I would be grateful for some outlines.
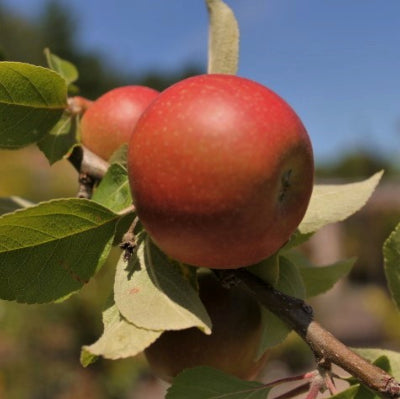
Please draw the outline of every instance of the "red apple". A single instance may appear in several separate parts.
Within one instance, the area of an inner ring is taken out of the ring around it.
[[[244,78],[228,75],[210,74],[189,78],[179,82],[162,92],[146,110],[136,125],[129,144],[128,157],[128,168],[131,189],[139,218],[155,243],[169,256],[179,261],[194,265],[215,268],[235,268],[254,264],[268,257],[285,244],[304,216],[313,187],[313,154],[309,137],[300,119],[289,105],[275,93],[260,84]]]
[[[164,380],[169,381],[185,368],[190,368],[202,365],[216,368],[243,379],[252,379],[256,377],[267,360],[267,353],[257,358],[263,327],[259,304],[239,287],[234,287],[229,289],[223,288],[212,273],[200,274],[199,283],[199,294],[210,316],[212,323],[212,335],[207,335],[196,328],[174,331],[166,331],[149,347],[145,351],[146,357],[154,373]]]
[[[137,121],[147,106],[158,96],[159,92],[150,88],[142,86],[125,86],[111,90],[100,97],[87,108],[81,120],[81,141],[87,148],[97,155],[106,160],[123,144],[128,142]]]

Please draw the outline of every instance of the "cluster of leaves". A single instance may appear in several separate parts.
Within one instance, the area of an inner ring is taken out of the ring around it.
[[[0,260],[0,298],[25,303],[44,303],[61,301],[80,290],[99,271],[113,246],[119,243],[123,233],[135,217],[134,212],[123,212],[132,202],[129,186],[124,150],[114,158],[106,174],[97,187],[91,200],[68,198],[33,204],[24,199],[12,197],[0,199]],[[171,260],[154,245],[139,224],[136,229],[138,246],[128,263],[122,253],[115,270],[114,293],[103,314],[104,333],[96,342],[82,348],[81,363],[86,366],[95,361],[98,356],[114,359],[137,355],[158,338],[163,331],[197,327],[209,334],[212,328],[210,319],[198,295],[196,277],[197,269]],[[0,149],[17,149],[36,142],[50,164],[69,156],[74,146],[79,145],[79,115],[72,114],[68,107],[68,92],[78,77],[76,67],[47,51],[48,68],[13,62],[0,62]],[[325,292],[350,271],[354,259],[343,260],[331,265],[315,267],[297,251],[297,247],[325,225],[344,220],[362,207],[374,191],[382,175],[379,171],[365,181],[342,185],[315,185],[309,208],[303,220],[289,242],[275,255],[258,264],[249,267],[250,271],[284,293],[303,299]],[[271,387],[254,382],[245,382],[212,369],[201,367],[184,372],[176,378],[168,393],[167,398],[213,398],[223,393],[225,397],[244,398],[251,392],[252,397],[266,398]],[[386,242],[384,249],[386,274],[395,303],[400,306],[400,274],[397,264],[400,257],[400,224]],[[290,329],[268,310],[264,309],[264,333],[259,353],[283,341]],[[362,352],[367,357],[400,379],[400,361],[398,353],[371,351]],[[349,381],[354,384],[336,398],[375,397],[354,381]],[[217,58],[210,64],[209,71],[220,70],[226,63]],[[207,1],[210,8],[220,12],[221,2]],[[221,45],[215,38],[210,45],[213,55]],[[225,18],[231,18],[228,9],[221,8]]]

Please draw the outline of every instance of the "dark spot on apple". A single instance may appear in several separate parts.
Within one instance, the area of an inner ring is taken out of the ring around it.
[[[281,189],[279,195],[279,200],[281,203],[284,199],[286,195],[286,193],[290,186],[290,178],[292,173],[292,169],[288,169],[290,170],[285,171],[282,176],[281,179]]]

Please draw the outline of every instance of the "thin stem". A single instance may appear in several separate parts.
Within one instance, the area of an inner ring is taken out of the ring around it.
[[[134,205],[132,203],[131,205],[118,212],[118,215],[123,216],[125,216],[133,212],[135,212],[135,208],[136,209]]]
[[[299,395],[308,391],[309,391],[310,386],[310,382],[308,382],[292,389],[291,390],[280,395],[274,398],[275,399],[289,399]]]
[[[302,380],[311,379],[317,376],[318,375],[318,371],[313,371],[311,372],[307,372],[307,373],[296,376],[288,377],[279,379],[265,384],[264,387],[274,387],[281,384],[289,382],[299,381]]]
[[[135,229],[139,221],[138,217],[135,217],[128,230],[124,235],[121,243],[120,246],[121,249],[124,250],[124,258],[127,262],[130,259],[137,245],[136,240]]]
[[[90,108],[93,103],[94,102],[90,100],[81,96],[76,96],[68,98],[68,111],[75,115],[82,115]]]

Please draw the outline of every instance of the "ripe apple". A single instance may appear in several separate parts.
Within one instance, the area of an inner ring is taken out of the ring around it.
[[[189,78],[175,84],[160,94],[145,111],[136,126],[130,140],[128,152],[128,168],[131,190],[139,218],[157,246],[173,259],[193,265],[214,268],[237,268],[256,263],[268,257],[285,244],[304,216],[313,187],[313,154],[309,137],[300,119],[289,105],[275,93],[260,84],[241,77],[218,74],[209,74]]]
[[[84,112],[81,122],[81,141],[87,148],[100,157],[106,160],[123,144],[128,142],[137,121],[145,109],[160,92],[147,87],[133,85],[116,88],[104,94],[91,104]]]
[[[257,354],[262,332],[262,322],[259,304],[241,289],[237,287],[225,289],[211,272],[199,274],[199,294],[210,316],[212,323],[212,335],[207,335],[196,328],[192,328],[176,331],[166,331],[149,347],[144,351],[150,366],[156,375],[165,380],[169,381],[185,368],[190,368],[202,365],[216,368],[243,379],[253,379],[258,375],[267,358],[267,354],[257,359]]]

